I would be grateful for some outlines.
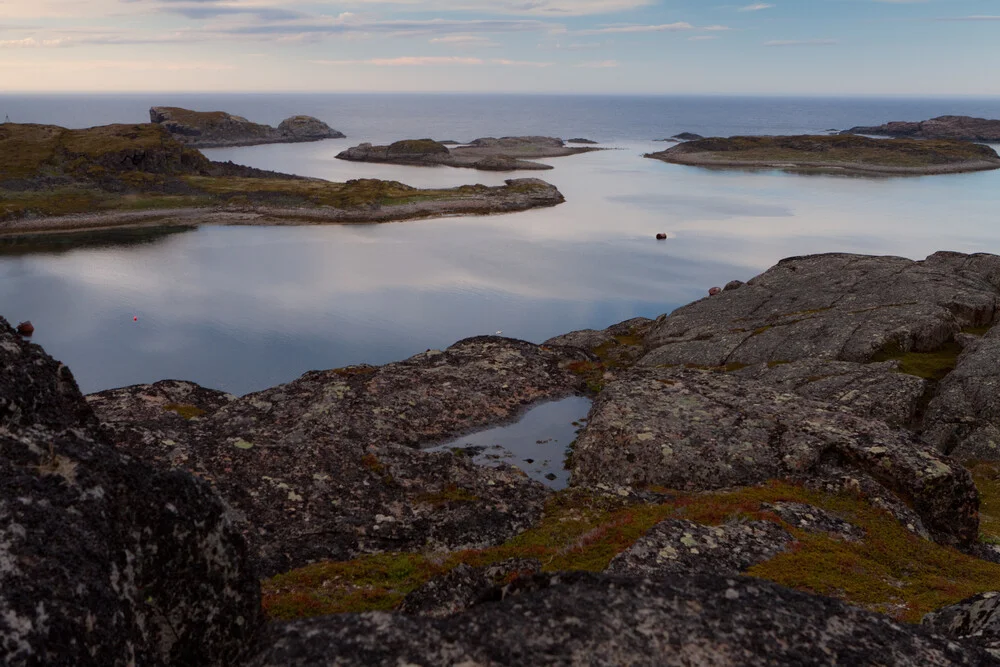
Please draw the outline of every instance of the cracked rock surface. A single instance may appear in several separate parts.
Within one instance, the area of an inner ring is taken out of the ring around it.
[[[824,486],[839,481],[864,493],[876,503],[895,510],[904,523],[916,527],[921,523],[938,542],[967,547],[978,541],[978,494],[968,471],[906,431],[890,427],[882,421],[860,418],[753,380],[748,380],[726,373],[670,368],[635,368],[607,385],[594,403],[586,430],[579,436],[572,461],[572,484],[579,486],[641,487],[654,486],[694,491],[756,485],[776,478]],[[908,516],[909,508],[920,518],[915,524]]]
[[[213,411],[206,403],[212,394],[194,393],[206,413],[183,424],[172,415],[132,411],[132,405],[153,400],[148,385],[100,393],[88,399],[127,452],[168,469],[180,467],[208,480],[247,521],[247,534],[260,553],[262,570],[270,575],[322,559],[344,560],[362,553],[432,549],[482,548],[498,544],[535,524],[549,491],[514,467],[484,468],[451,453],[424,453],[418,448],[515,418],[532,403],[574,394],[581,380],[566,367],[574,360],[588,360],[586,353],[568,348],[548,348],[496,336],[463,340],[444,351],[429,351],[402,362],[379,367],[363,366],[307,373],[294,382],[219,404]]]

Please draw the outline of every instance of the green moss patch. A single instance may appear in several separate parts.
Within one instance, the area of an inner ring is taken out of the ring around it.
[[[852,604],[915,623],[926,613],[978,593],[995,589],[1000,576],[1000,567],[912,535],[887,513],[854,496],[825,494],[777,482],[727,493],[683,494],[655,488],[649,490],[662,498],[660,502],[642,503],[570,489],[551,496],[539,525],[496,548],[431,556],[406,554],[366,557],[347,562],[313,565],[264,582],[265,608],[273,618],[296,618],[322,614],[394,608],[410,590],[462,563],[478,567],[512,558],[539,558],[545,571],[604,570],[614,556],[632,545],[658,522],[671,517],[712,525],[743,519],[767,520],[781,524],[798,540],[793,549],[748,570],[748,574],[800,590],[836,597]],[[805,503],[822,508],[863,529],[867,537],[861,542],[845,541],[824,533],[808,533],[785,523],[761,505],[783,501]],[[984,500],[984,512],[1000,511]],[[989,518],[983,530],[997,530]],[[990,481],[1000,487],[995,470]]]
[[[168,404],[163,406],[163,410],[173,412],[188,420],[205,415],[206,411],[194,405],[184,404]]]
[[[958,358],[962,351],[962,347],[957,342],[949,342],[937,350],[929,352],[903,352],[896,346],[890,346],[872,357],[872,362],[882,362],[892,360],[898,361],[900,372],[935,381],[942,379],[955,369]]]

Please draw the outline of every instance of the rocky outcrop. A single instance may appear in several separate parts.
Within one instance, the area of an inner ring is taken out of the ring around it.
[[[588,147],[568,147],[559,139],[532,136],[528,137],[481,138],[453,149],[443,143],[428,139],[399,141],[387,146],[375,146],[365,143],[341,152],[337,158],[350,161],[400,164],[414,166],[445,166],[469,168],[488,171],[549,170],[553,166],[530,161],[532,159],[573,155],[599,149]]]
[[[565,143],[573,144],[588,145],[595,145],[599,144],[599,142],[584,138],[572,138],[565,141]]]
[[[485,469],[451,453],[424,453],[417,448],[515,417],[531,403],[573,394],[582,380],[567,367],[575,360],[587,360],[585,352],[547,348],[508,339],[485,337],[462,341],[444,351],[430,351],[406,361],[379,367],[365,366],[309,373],[292,383],[230,401],[211,411],[200,394],[192,405],[206,412],[182,424],[177,414],[156,414],[156,406],[167,400],[181,400],[175,392],[161,399],[163,388],[136,387],[93,395],[88,399],[124,450],[165,469],[182,468],[210,481],[247,520],[249,536],[259,550],[264,571],[272,574],[319,559],[345,559],[363,553],[401,550],[479,548],[500,543],[535,523],[549,491],[513,468]],[[152,418],[132,405],[151,406]]]
[[[653,368],[633,370],[605,386],[589,415],[588,426],[578,439],[573,455],[572,484],[582,486],[639,487],[654,486],[695,491],[757,485],[771,479],[786,479],[837,490],[853,489],[869,497],[873,504],[884,506],[918,533],[924,528],[940,542],[968,548],[978,540],[978,495],[969,473],[906,431],[890,428],[884,422],[859,418],[833,409],[828,405],[780,392],[767,385],[718,372],[681,369]]]
[[[179,472],[163,473],[127,457],[102,440],[95,417],[80,394],[68,369],[44,354],[40,347],[22,342],[4,320],[0,319],[0,632],[0,663],[13,666],[54,665],[238,665],[261,620],[257,573],[250,567],[245,543],[233,524],[227,507],[207,485]]]
[[[675,575],[657,579],[630,578],[584,573],[563,573],[523,579],[495,592],[493,603],[480,604],[463,613],[441,619],[417,618],[379,613],[345,615],[273,625],[262,640],[260,653],[249,663],[253,667],[317,667],[329,665],[332,655],[338,664],[395,665],[401,664],[554,665],[592,664],[753,666],[758,665],[856,665],[877,663],[907,666],[999,664],[983,649],[952,641],[830,599],[795,592],[760,580],[709,575]]]
[[[684,142],[659,152],[649,153],[645,157],[678,164],[722,168],[755,169],[779,169],[787,171],[820,171],[866,175],[926,175],[1000,169],[1000,156],[989,146],[950,140],[876,139],[853,135],[803,135],[799,136],[746,136],[701,139]]]
[[[956,340],[963,328],[984,326],[993,323],[1000,293],[1000,256],[940,252],[918,262],[898,257],[877,257],[842,254],[813,255],[786,259],[741,287],[692,303],[659,320],[644,340],[648,354],[640,361],[640,365],[689,364],[716,366],[820,359],[866,363],[905,354],[937,351]]]
[[[332,138],[344,138],[344,134],[333,129],[321,121],[311,116],[297,115],[282,121],[277,128],[252,122],[242,117],[219,111],[211,112],[201,112],[175,107],[159,107],[150,108],[150,122],[162,125],[181,143],[198,148],[204,148],[282,143],[309,142]]]
[[[966,116],[947,115],[920,122],[896,121],[877,126],[860,126],[845,130],[840,134],[861,134],[929,139],[948,139],[977,142],[1000,143],[1000,121]]]
[[[707,526],[686,520],[667,520],[658,524],[632,546],[615,557],[606,570],[609,574],[657,577],[665,573],[706,573],[736,576],[758,563],[766,561],[785,551],[794,540],[791,535],[777,524],[769,521],[731,522],[721,526]]]
[[[987,649],[993,656],[1000,658],[1000,592],[987,592],[962,601],[926,615],[922,621],[922,627],[940,635],[974,643]]]

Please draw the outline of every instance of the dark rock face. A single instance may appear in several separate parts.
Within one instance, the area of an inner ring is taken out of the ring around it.
[[[942,380],[937,393],[928,406],[925,422],[924,439],[940,450],[962,460],[977,459],[1000,460],[1000,393],[997,388],[1000,381],[1000,330],[993,328],[981,340],[970,336],[954,370]]]
[[[6,665],[237,665],[260,622],[260,591],[256,573],[250,567],[245,543],[230,520],[228,509],[207,485],[179,472],[162,473],[124,456],[101,440],[95,419],[67,369],[33,345],[21,342],[6,322],[0,318],[0,548],[0,662]]]
[[[92,397],[92,404],[117,435],[118,444],[137,457],[168,469],[179,466],[209,480],[247,520],[249,537],[259,548],[264,572],[275,573],[321,559],[345,559],[363,553],[441,548],[480,548],[498,544],[534,524],[549,490],[512,468],[485,469],[451,453],[427,453],[415,449],[515,417],[530,404],[575,393],[582,380],[566,367],[573,361],[590,358],[580,350],[547,348],[502,338],[484,337],[461,341],[444,352],[434,351],[379,368],[364,366],[310,373],[289,384],[227,402],[223,407],[182,424],[171,416],[129,421],[130,405],[146,399],[147,387],[108,392]]]
[[[658,576],[664,573],[707,573],[736,576],[756,564],[770,559],[782,552],[794,541],[791,535],[777,524],[769,521],[735,522],[719,526],[707,526],[686,520],[667,520],[658,524],[631,547],[614,558],[606,570],[609,574],[641,576]]]
[[[935,351],[956,338],[963,328],[991,324],[997,311],[997,298],[1000,293],[1000,256],[940,252],[918,262],[902,258],[834,254],[789,258],[739,288],[686,306],[659,320],[644,342],[650,353],[639,363],[650,366],[688,363],[709,366],[820,359],[865,363],[875,360],[879,353]]]
[[[722,666],[767,665],[861,665],[879,663],[905,666],[998,664],[981,648],[948,640],[826,598],[810,596],[758,580],[707,575],[673,575],[658,579],[627,578],[583,573],[544,575],[523,579],[495,594],[497,602],[478,605],[463,613],[437,620],[379,613],[348,615],[271,626],[262,641],[260,653],[249,663],[253,667],[317,667],[329,665],[457,665],[684,665],[707,664]]]
[[[932,632],[951,638],[969,641],[985,648],[993,655],[1000,659],[1000,592],[986,592],[926,615],[922,621],[922,626]]]
[[[813,533],[826,533],[834,537],[847,541],[861,541],[865,536],[865,531],[830,512],[807,504],[788,502],[761,505],[763,510],[772,512],[786,522],[800,529]]]
[[[199,112],[176,107],[151,107],[149,120],[166,128],[174,138],[186,145],[198,148],[256,145],[260,144],[305,142],[333,138],[344,138],[343,134],[331,128],[320,120],[309,116],[297,115],[282,121],[277,128],[252,122],[242,117],[222,112]]]
[[[1000,120],[994,120],[964,116],[943,116],[920,122],[911,122],[897,121],[878,126],[860,126],[841,132],[841,134],[864,134],[931,139],[952,139],[968,141],[993,143],[1000,142]]]
[[[463,563],[442,576],[433,579],[418,589],[407,595],[398,611],[405,614],[443,618],[465,610],[486,599],[496,586],[503,585],[510,579],[538,573],[542,568],[541,562],[534,559],[520,559],[514,558],[485,567],[471,567]]]
[[[636,369],[607,384],[590,413],[589,424],[577,441],[572,465],[573,485],[624,487],[655,485],[678,489],[703,490],[755,485],[771,479],[788,479],[837,488],[856,488],[893,512],[919,533],[921,523],[940,542],[967,547],[978,540],[978,495],[969,473],[905,431],[892,428],[880,420],[865,419],[831,409],[829,405],[784,393],[759,382],[724,373],[680,369]],[[908,506],[920,517],[912,519]]]

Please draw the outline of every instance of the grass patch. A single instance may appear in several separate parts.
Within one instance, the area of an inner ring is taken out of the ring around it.
[[[985,326],[975,327],[967,327],[962,329],[962,333],[968,334],[981,337],[986,335],[992,327],[990,324]]]
[[[273,618],[293,618],[329,613],[393,608],[404,595],[432,577],[463,563],[478,567],[510,558],[538,558],[546,571],[603,571],[614,556],[627,548],[661,520],[674,517],[715,525],[736,519],[768,520],[781,524],[799,540],[793,549],[748,570],[747,574],[811,593],[826,595],[909,622],[918,622],[923,614],[980,592],[995,590],[1000,573],[999,566],[922,539],[905,530],[895,519],[856,496],[824,494],[786,483],[777,482],[727,493],[681,494],[662,489],[649,489],[664,495],[661,502],[635,504],[616,497],[594,496],[574,488],[553,495],[538,526],[493,549],[446,554],[434,559],[414,554],[365,557],[350,562],[313,565],[264,582],[265,608]],[[862,542],[843,541],[824,533],[812,534],[787,525],[761,505],[783,501],[805,503],[828,510],[864,530],[866,537]],[[996,468],[991,468],[988,480],[998,488],[984,488],[984,498],[1000,490]],[[983,531],[997,531],[997,526],[988,518]],[[990,501],[984,501],[984,512],[999,511]]]
[[[1000,463],[994,462],[978,461],[966,463],[966,466],[971,472],[980,495],[980,526],[981,538],[985,541],[995,543],[1000,540]]]
[[[908,374],[934,381],[939,381],[956,368],[958,358],[962,351],[962,347],[958,343],[951,341],[935,351],[927,352],[904,352],[895,345],[890,346],[872,357],[872,362],[881,362],[895,360],[899,362],[899,371]]]
[[[186,404],[168,404],[163,406],[163,410],[173,412],[188,420],[205,415],[206,411],[194,405]]]

